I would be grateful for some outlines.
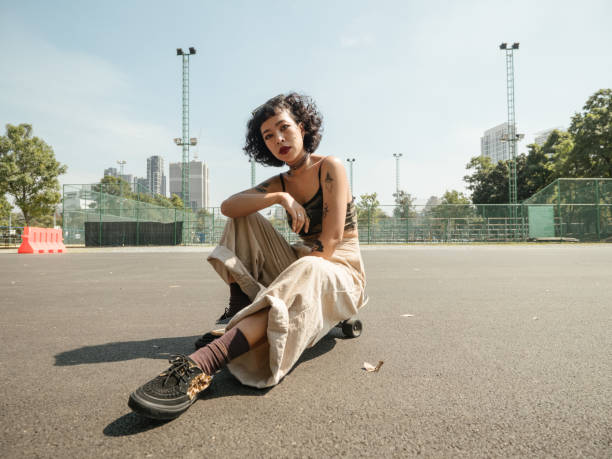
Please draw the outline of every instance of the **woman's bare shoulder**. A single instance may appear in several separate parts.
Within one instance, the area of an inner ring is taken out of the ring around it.
[[[275,192],[280,191],[282,187],[281,183],[280,174],[277,174],[263,181],[257,185],[249,189],[248,188],[240,193],[251,193],[255,192],[264,193]]]
[[[328,170],[335,171],[344,170],[344,165],[341,159],[337,157],[332,155],[322,156],[320,164],[324,171]]]

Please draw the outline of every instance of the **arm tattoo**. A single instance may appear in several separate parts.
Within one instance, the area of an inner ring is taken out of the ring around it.
[[[315,246],[315,247],[312,248],[313,251],[323,252],[324,250],[324,249],[323,245],[319,239],[317,239],[313,242]]]
[[[328,212],[328,204],[326,203],[324,203],[322,214],[322,218],[325,218],[327,216]]]
[[[332,190],[333,183],[333,179],[328,171],[326,174],[325,181],[325,187],[328,192],[331,192]]]
[[[261,193],[265,193],[267,192],[267,188],[270,186],[270,182],[268,182],[266,181],[255,187],[255,190]]]

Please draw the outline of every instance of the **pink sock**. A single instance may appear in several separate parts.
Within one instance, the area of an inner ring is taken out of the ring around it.
[[[195,352],[188,357],[195,361],[206,374],[212,376],[220,369],[224,367],[228,362],[250,350],[249,344],[246,338],[238,327],[234,327],[228,331],[223,335]]]

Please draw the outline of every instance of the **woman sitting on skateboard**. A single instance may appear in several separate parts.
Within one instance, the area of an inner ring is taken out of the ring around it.
[[[292,93],[274,97],[253,111],[247,126],[245,152],[250,158],[264,165],[280,167],[287,165],[288,169],[254,187],[231,196],[222,203],[221,212],[229,218],[219,244],[207,259],[230,288],[229,306],[219,321],[228,321],[225,333],[216,339],[209,332],[196,342],[197,351],[188,356],[180,355],[170,359],[171,367],[130,394],[129,407],[145,416],[160,419],[171,419],[183,413],[209,385],[214,374],[225,365],[242,384],[262,388],[276,385],[290,370],[305,349],[314,345],[338,323],[355,315],[366,302],[365,277],[358,239],[356,211],[343,164],[336,157],[314,154],[321,140],[322,119],[313,101],[306,96]],[[290,245],[258,211],[279,203],[285,208],[290,228],[301,237],[301,243]]]

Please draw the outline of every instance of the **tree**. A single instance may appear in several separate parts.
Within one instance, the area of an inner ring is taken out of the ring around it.
[[[567,158],[567,165],[569,169],[574,171],[576,177],[597,177],[612,178],[612,89],[601,89],[591,96],[584,105],[582,113],[577,113],[573,116],[568,131],[573,138],[574,145]]]
[[[5,194],[0,189],[0,226],[8,226],[9,215],[11,214],[12,207],[9,202],[6,198]]]
[[[106,175],[101,179],[99,184],[93,186],[92,189],[93,191],[98,192],[102,191],[104,193],[117,196],[122,196],[128,198],[133,196],[129,183],[123,179],[119,177],[115,177],[110,175]]]
[[[555,130],[549,136],[544,145],[540,146],[533,144],[528,146],[528,153],[517,155],[517,198],[519,202],[531,196],[558,178],[588,178],[597,177],[612,178],[612,89],[601,89],[591,96],[584,105],[583,111],[572,116],[571,124],[567,132]],[[468,189],[472,192],[471,197],[474,204],[499,204],[508,202],[508,161],[501,161],[494,165],[487,157],[473,157],[465,168],[474,172],[464,177]]]
[[[467,189],[472,192],[471,196],[472,202],[480,204],[495,204],[508,203],[508,169],[506,164],[501,161],[494,166],[489,157],[476,156],[472,158],[466,166],[468,170],[472,169],[475,171],[470,175],[464,176],[464,180],[467,184]]]
[[[461,192],[454,190],[447,190],[442,197],[441,204],[446,205],[470,205],[471,203],[470,199]]]
[[[393,210],[393,216],[397,218],[408,218],[416,216],[416,211],[414,210],[413,203],[415,200],[410,194],[402,190],[397,191],[399,192],[393,194],[395,201],[396,206]]]
[[[373,224],[377,222],[380,218],[384,218],[385,216],[384,212],[380,208],[380,203],[377,197],[377,193],[370,194],[364,194],[360,195],[360,201],[356,205],[358,220],[364,220],[368,221]]]
[[[509,204],[509,175],[510,161],[500,161],[494,166],[489,157],[473,157],[465,168],[474,170],[473,174],[464,176],[464,180],[467,184],[467,189],[471,191],[471,199],[474,204]],[[542,179],[536,180],[536,173],[546,176],[546,174],[540,170],[546,166],[538,163],[543,156],[538,153],[530,157],[524,154],[516,156],[517,180],[517,201],[520,202],[529,197],[540,188],[535,189],[540,183]],[[529,185],[531,180],[533,184]]]
[[[178,195],[174,194],[172,194],[170,200],[171,204],[172,202],[173,207],[182,208],[184,207],[184,205],[183,201]]]
[[[444,194],[439,205],[435,207],[432,211],[433,216],[440,218],[466,218],[475,216],[475,212],[468,197],[463,193],[456,190],[447,190]]]
[[[56,161],[53,149],[41,139],[37,137],[32,137],[32,126],[28,124],[21,124],[17,126],[6,124],[6,136],[0,136],[0,183],[4,184],[6,193],[13,197],[17,206],[21,209],[27,226],[33,218],[51,214],[54,210],[54,206],[60,202],[61,198],[58,176],[66,172],[67,167]]]
[[[546,186],[560,176],[562,166],[561,163],[565,162],[567,158],[568,146],[572,144],[569,133],[555,130],[548,137],[545,143],[541,146],[537,144],[531,144],[527,146],[528,150],[525,163],[525,167],[519,171],[517,167],[517,183],[521,184],[520,194],[522,199],[528,198]]]
[[[440,198],[436,196],[430,196],[430,198],[428,199],[422,212],[424,216],[425,215],[429,215],[435,207],[439,205],[441,202]]]

